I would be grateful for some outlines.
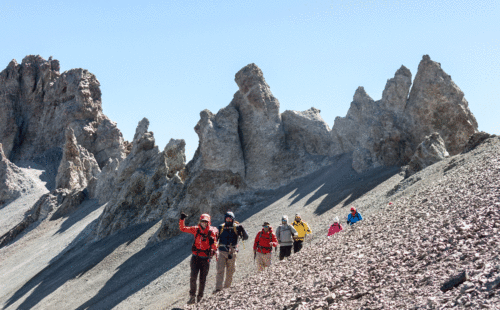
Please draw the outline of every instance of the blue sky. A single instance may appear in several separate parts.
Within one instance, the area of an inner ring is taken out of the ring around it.
[[[19,62],[28,54],[38,54],[47,59],[50,55],[61,62],[61,72],[73,68],[85,68],[96,75],[101,84],[104,111],[118,126],[127,140],[131,140],[138,122],[144,117],[148,118],[161,151],[171,138],[185,138],[188,161],[198,146],[198,138],[193,129],[199,119],[199,112],[206,108],[215,113],[229,103],[238,88],[234,81],[234,74],[248,63],[255,63],[262,69],[274,95],[280,100],[281,110],[306,110],[313,106],[321,110],[322,117],[331,127],[336,116],[345,116],[356,88],[361,85],[374,100],[380,99],[386,82],[402,64],[408,67],[414,77],[420,60],[425,53],[438,62],[465,94],[471,110],[478,120],[480,130],[500,134],[500,1],[425,0],[413,1],[295,1],[291,0],[243,1],[89,1],[20,1],[0,0],[0,70],[6,67],[11,59]]]

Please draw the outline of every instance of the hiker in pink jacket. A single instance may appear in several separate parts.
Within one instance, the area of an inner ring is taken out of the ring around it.
[[[342,230],[343,230],[343,228],[339,221],[338,217],[335,217],[334,222],[330,227],[327,236],[329,237],[334,234]]]

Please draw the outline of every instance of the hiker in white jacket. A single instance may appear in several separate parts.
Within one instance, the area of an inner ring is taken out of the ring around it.
[[[288,224],[288,217],[285,215],[283,215],[282,220],[282,224],[277,229],[276,234],[278,241],[280,245],[280,250],[279,259],[282,260],[286,257],[290,256],[293,244],[295,238],[298,234],[296,230],[292,225]]]

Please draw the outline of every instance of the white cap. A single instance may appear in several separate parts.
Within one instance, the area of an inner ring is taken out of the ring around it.
[[[338,223],[339,221],[339,219],[337,215],[334,219],[334,223]]]

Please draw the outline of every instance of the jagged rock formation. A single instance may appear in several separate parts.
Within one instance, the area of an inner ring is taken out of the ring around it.
[[[63,155],[56,178],[56,188],[77,189],[83,189],[88,187],[89,196],[94,198],[95,192],[95,188],[97,181],[97,176],[101,171],[92,153],[90,153],[83,147],[77,144],[73,129],[69,128],[66,131],[66,143],[64,148]]]
[[[173,203],[174,199],[182,188],[185,175],[185,156],[184,152],[185,144],[184,140],[171,140],[162,153],[159,151],[152,132],[148,132],[149,121],[145,118],[139,122],[132,144],[131,152],[123,162],[110,161],[98,177],[97,196],[102,203],[109,200],[100,218],[95,232],[97,238],[102,238],[124,228],[137,224],[159,219],[163,214]]]
[[[451,77],[442,70],[440,63],[432,61],[428,55],[424,55],[422,60],[419,65],[417,74],[415,78],[414,84],[410,93],[405,111],[410,116],[408,120],[409,124],[409,130],[413,141],[423,141],[424,137],[433,132],[438,132],[443,139],[445,143],[446,148],[451,155],[456,155],[462,151],[470,136],[477,131],[478,125],[473,115],[470,111],[466,100],[463,93],[455,83],[451,80]]]
[[[494,137],[497,135],[493,135],[480,131],[482,132],[473,133],[475,134],[471,135],[467,143],[464,148],[463,153],[466,153],[474,149],[481,144],[486,140],[492,137]]]
[[[275,160],[278,155],[284,148],[285,137],[279,111],[280,103],[272,94],[269,87],[264,78],[262,71],[254,64],[249,64],[243,68],[235,75],[235,81],[240,89],[235,94],[231,105],[235,107],[240,115],[239,122],[239,128],[244,160],[246,172],[245,177],[248,183],[257,186],[261,186],[267,183],[266,181],[273,177],[271,175],[275,170]]]
[[[337,117],[331,132],[334,143],[339,145],[335,153],[353,152],[353,168],[359,172],[382,165],[403,165],[408,163],[415,150],[425,137],[433,132],[438,132],[441,136],[449,153],[454,155],[462,151],[468,139],[477,129],[477,122],[468,108],[468,104],[462,92],[442,69],[439,63],[432,61],[428,55],[425,55],[420,63],[415,80],[410,93],[411,79],[411,72],[403,65],[396,73],[394,77],[388,81],[382,95],[382,100],[374,101],[361,87],[357,89],[349,110],[345,118]]]
[[[229,170],[233,173],[238,174],[242,177],[245,177],[245,164],[242,149],[238,132],[238,119],[239,115],[237,110],[232,105],[222,109],[214,116],[209,110],[205,110],[200,113],[200,120],[194,129],[200,138],[199,152],[203,155],[201,159],[204,168],[218,171]]]
[[[312,154],[330,156],[334,154],[334,145],[331,137],[330,128],[320,115],[320,110],[313,107],[311,109],[301,112],[287,110],[281,114],[283,126],[284,128],[287,148],[293,150],[300,152],[305,152]]]
[[[239,88],[229,106],[221,110],[215,116],[208,110],[203,111],[195,129],[199,136],[200,146],[189,167],[190,175],[185,188],[188,192],[177,205],[165,214],[163,225],[159,232],[160,239],[169,236],[168,227],[175,227],[179,209],[193,213],[208,212],[222,213],[220,205],[239,204],[230,198],[248,190],[275,188],[293,179],[314,171],[326,164],[331,156],[353,152],[352,167],[359,172],[379,166],[406,165],[414,155],[415,161],[412,167],[416,169],[418,158],[420,167],[431,164],[436,158],[422,158],[428,144],[423,144],[415,156],[415,152],[425,136],[419,134],[434,128],[440,134],[451,135],[452,130],[457,130],[460,136],[469,136],[477,130],[477,125],[461,92],[441,69],[439,64],[431,61],[428,56],[424,56],[409,99],[412,73],[404,66],[397,70],[394,77],[388,80],[380,101],[374,101],[361,86],[357,89],[346,117],[337,117],[331,130],[321,117],[318,109],[313,108],[303,112],[289,111],[279,114],[279,102],[272,94],[261,70],[254,64],[249,64],[236,74],[235,80]],[[463,119],[468,121],[459,126],[446,123],[436,127],[434,118],[424,117],[423,111],[436,110],[453,119]],[[443,142],[453,150],[462,150],[464,145],[460,139],[450,138]],[[452,95],[441,108],[435,106],[448,91]],[[445,155],[446,148],[440,152]],[[232,187],[227,184],[239,184]]]
[[[208,212],[216,216],[229,206],[238,207],[238,195],[262,189],[273,189],[334,162],[336,155],[353,152],[353,167],[358,173],[376,166],[407,165],[425,136],[435,131],[441,135],[449,152],[455,154],[462,150],[468,137],[477,130],[477,125],[461,92],[437,63],[424,56],[411,91],[411,72],[403,65],[387,83],[380,101],[374,101],[361,86],[357,89],[346,117],[336,119],[331,130],[316,108],[301,112],[291,111],[279,112],[280,103],[273,95],[260,69],[254,64],[249,64],[236,73],[235,79],[238,89],[229,105],[215,115],[207,110],[202,111],[195,129],[200,141],[198,149],[192,161],[186,167],[183,140],[171,140],[162,153],[155,145],[153,133],[147,131],[149,123],[146,118],[139,123],[132,144],[124,141],[119,130],[102,112],[99,84],[95,76],[83,69],[75,69],[59,74],[59,62],[51,59],[47,61],[38,56],[27,56],[20,65],[13,61],[0,75],[0,109],[5,112],[0,117],[0,142],[6,143],[8,156],[16,160],[43,160],[44,164],[59,167],[55,187],[81,191],[107,205],[99,220],[96,235],[101,238],[131,225],[163,218],[163,224],[158,233],[159,240],[172,234],[170,228],[175,227],[180,209],[191,213]]]
[[[65,140],[64,132],[69,126],[73,129],[78,143],[93,154],[101,167],[111,158],[124,159],[125,153],[122,136],[115,123],[111,122],[102,112],[101,99],[101,94],[98,81],[94,75],[83,69],[73,69],[63,73],[59,73],[59,62],[50,58],[46,60],[39,56],[30,55],[24,58],[20,65],[13,59],[9,64],[6,69],[0,72],[0,101],[0,141],[4,146],[4,151],[7,157],[13,161],[26,160],[34,161],[46,166],[54,166],[57,170]]]
[[[3,149],[1,142],[0,145],[0,204],[2,204],[6,201],[11,199],[15,199],[21,195],[22,189],[19,184],[21,171],[17,166],[11,163],[5,155]]]
[[[435,132],[425,138],[423,142],[418,146],[416,151],[411,160],[406,171],[406,178],[425,168],[450,156],[446,149],[444,143],[443,139],[440,137],[439,133]]]
[[[403,65],[395,74],[394,78],[387,81],[381,100],[375,101],[366,93],[363,87],[359,87],[356,91],[346,117],[337,117],[331,132],[334,144],[338,145],[335,153],[353,152],[353,167],[356,171],[361,172],[373,167],[399,165],[408,162],[414,151],[404,129],[404,110],[411,83],[411,72]]]
[[[162,240],[178,233],[177,223],[180,210],[192,214],[209,213],[216,216],[222,214],[230,207],[234,209],[240,205],[239,196],[260,189],[275,188],[289,182],[293,179],[310,173],[325,165],[333,163],[328,155],[332,153],[328,126],[321,118],[317,109],[313,108],[304,112],[286,111],[283,115],[279,115],[279,102],[272,94],[269,86],[265,81],[262,71],[254,64],[249,64],[236,74],[235,80],[239,88],[230,104],[215,115],[206,109],[200,113],[200,120],[194,129],[199,137],[199,146],[194,157],[187,167],[189,175],[175,205],[164,214],[162,226],[153,240]],[[194,224],[197,218],[193,217],[187,220],[187,224]]]
[[[230,197],[242,192],[248,187],[244,181],[245,171],[245,165],[238,133],[238,111],[231,105],[222,109],[215,115],[206,109],[200,113],[200,120],[194,129],[199,137],[199,146],[193,158],[187,165],[188,176],[184,185],[176,200],[175,206],[167,211],[163,218],[162,226],[152,240],[153,242],[161,240],[177,234],[178,217],[180,210],[193,214],[209,213],[215,215],[225,212],[225,205],[231,205]],[[187,224],[194,224],[197,219],[196,216],[187,219]]]

